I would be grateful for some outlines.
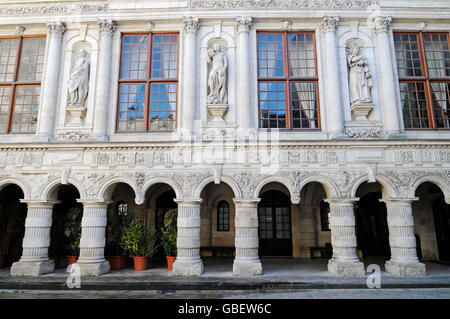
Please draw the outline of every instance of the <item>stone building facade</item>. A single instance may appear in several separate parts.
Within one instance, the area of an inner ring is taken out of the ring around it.
[[[386,271],[405,277],[427,274],[422,260],[445,260],[448,247],[448,205],[450,201],[450,88],[450,5],[447,1],[285,0],[227,0],[103,1],[12,0],[0,4],[0,130],[0,188],[4,191],[13,184],[22,190],[21,202],[27,205],[22,256],[11,268],[11,275],[40,275],[54,271],[54,262],[49,257],[52,222],[62,189],[70,184],[83,208],[79,264],[83,275],[100,275],[110,270],[105,255],[105,233],[108,212],[124,202],[135,214],[146,217],[150,228],[158,228],[158,210],[169,207],[178,207],[178,253],[172,274],[199,276],[203,271],[202,258],[232,249],[234,275],[258,275],[264,271],[260,256],[273,255],[312,258],[332,247],[328,270],[336,275],[365,275],[361,257],[384,255]]]

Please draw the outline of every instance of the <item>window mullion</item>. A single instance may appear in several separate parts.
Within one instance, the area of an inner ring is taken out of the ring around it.
[[[291,104],[290,83],[290,76],[289,71],[290,67],[289,63],[288,46],[288,35],[287,31],[284,31],[284,44],[283,42],[284,48],[284,64],[285,68],[286,98],[286,109],[285,107],[286,115],[286,127],[288,130],[292,130],[293,124],[292,126],[291,119]]]
[[[19,37],[18,40],[18,44],[16,56],[16,62],[14,70],[13,81],[11,87],[11,93],[10,104],[8,112],[7,123],[7,133],[10,133],[12,129],[13,120],[14,116],[14,108],[16,97],[16,85],[18,78],[18,69],[19,71],[21,53],[22,49],[23,37]]]
[[[424,42],[423,32],[419,32],[419,44],[420,50],[419,50],[421,58],[422,67],[425,77],[424,85],[425,93],[429,123],[430,128],[435,130],[436,128],[435,114],[434,114],[432,97],[430,80],[429,79],[429,72],[427,63],[425,47]]]

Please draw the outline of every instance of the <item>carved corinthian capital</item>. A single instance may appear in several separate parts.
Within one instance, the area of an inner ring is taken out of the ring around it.
[[[47,25],[51,33],[52,34],[58,36],[60,39],[66,30],[65,24],[63,22],[59,21],[55,21],[53,22],[47,23]]]
[[[237,17],[238,28],[238,32],[249,32],[250,27],[253,22],[252,17],[248,17],[240,16],[241,17]]]
[[[391,17],[383,17],[379,16],[375,18],[375,32],[387,32],[392,19]]]
[[[329,32],[335,32],[339,21],[339,17],[337,17],[325,16],[322,23],[322,28],[324,33]]]
[[[106,35],[111,36],[114,34],[116,27],[116,25],[114,21],[110,20],[99,20],[98,22],[99,28],[101,32],[102,35]]]
[[[184,17],[183,21],[185,26],[186,32],[191,33],[197,33],[198,30],[200,26],[199,18],[197,17]]]

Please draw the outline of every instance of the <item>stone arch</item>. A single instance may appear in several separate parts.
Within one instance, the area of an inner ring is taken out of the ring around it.
[[[138,193],[135,187],[132,183],[128,182],[130,181],[124,177],[120,177],[115,176],[105,181],[103,185],[100,189],[98,193],[98,198],[101,199],[110,200],[114,191],[115,187],[116,186],[120,183],[123,183],[127,185],[132,188],[135,194],[135,202],[138,198]]]
[[[292,183],[288,182],[287,182],[286,178],[284,178],[277,176],[269,176],[264,178],[256,185],[255,190],[253,196],[253,198],[259,198],[261,190],[262,190],[264,186],[270,183],[278,183],[284,186],[289,192],[290,198],[292,203],[297,204],[299,203],[300,199],[300,188],[298,191]]]
[[[300,191],[309,183],[314,182],[321,184],[323,188],[325,191],[327,198],[337,198],[341,197],[341,193],[337,184],[334,182],[329,177],[322,175],[315,175],[314,173],[314,175],[307,177],[301,181],[299,188],[299,192]]]
[[[384,177],[377,176],[375,182],[380,184],[382,188],[382,194],[383,198],[393,198],[398,197],[398,193],[397,189],[393,183]],[[366,174],[364,174],[355,181],[354,181],[352,189],[351,187],[350,196],[352,197],[356,197],[356,193],[358,189],[364,182],[368,182],[370,177]]]
[[[230,187],[233,191],[235,196],[235,198],[242,198],[242,194],[241,190],[238,185],[231,177],[225,176],[221,176],[221,178],[220,182],[225,184]],[[194,195],[195,198],[200,198],[201,193],[206,186],[210,183],[215,182],[215,177],[211,176],[202,181],[195,190]]]
[[[31,199],[31,195],[30,191],[24,182],[14,177],[5,177],[0,179],[0,191],[5,187],[12,184],[18,186],[22,191],[24,195],[24,199]]]
[[[53,200],[57,198],[57,192],[58,186],[63,185],[61,182],[61,178],[60,177],[56,177],[48,182],[47,184],[41,192],[39,198],[39,199],[48,200]],[[80,200],[87,199],[87,197],[88,197],[85,189],[82,183],[77,180],[73,178],[69,177],[67,184],[70,184],[74,186],[78,191],[80,195]]]
[[[424,183],[427,182],[431,183],[435,185],[440,188],[440,189],[443,193],[445,197],[446,198],[450,198],[450,189],[447,185],[445,180],[444,179],[437,176],[427,175],[426,176],[422,176],[416,179],[412,184],[410,188],[410,194],[409,194],[411,198],[415,197],[415,194],[419,186]]]
[[[142,187],[142,191],[140,194],[138,191],[136,198],[136,204],[140,205],[140,204],[144,203],[145,197],[145,195],[150,188],[156,184],[160,183],[169,185],[174,191],[177,199],[183,198],[183,192],[179,184],[174,180],[168,177],[154,177],[146,181]]]

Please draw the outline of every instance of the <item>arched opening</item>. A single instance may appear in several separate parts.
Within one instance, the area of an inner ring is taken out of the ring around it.
[[[164,220],[166,212],[172,209],[177,209],[177,203],[173,200],[177,197],[173,190],[166,190],[158,196],[156,200],[155,215],[155,228],[157,235],[157,244],[158,248],[156,254],[155,252],[155,257],[163,258],[165,256],[161,242],[161,236],[164,225]]]
[[[24,198],[24,194],[21,188],[14,184],[10,184],[0,190],[0,269],[4,266],[9,266],[13,263],[19,260],[22,250],[22,246],[25,229],[25,221],[27,213],[27,205],[19,201]]]
[[[355,205],[355,216],[356,228],[357,246],[359,257],[374,257],[388,259],[390,258],[389,233],[387,219],[387,213],[386,204],[379,201],[382,197],[382,189],[380,184],[376,183],[369,183],[365,182],[358,187],[356,195],[360,199]]]
[[[81,223],[83,212],[83,205],[76,200],[80,198],[79,192],[75,186],[71,185],[60,185],[56,191],[58,203],[54,205],[52,216],[52,223],[50,239],[49,256],[55,260],[55,269],[68,264],[70,256],[78,256],[80,247],[79,246],[81,235]],[[66,256],[66,264],[59,262]]]
[[[291,221],[291,208],[290,199],[284,192],[277,190],[270,190],[262,193],[260,197],[261,199],[258,205],[258,224],[259,246],[259,256],[292,256],[292,244]]]
[[[446,204],[444,194],[440,188],[434,184],[429,182],[425,182],[418,187],[415,194],[420,200],[413,202],[412,206],[414,219],[415,232],[417,243],[417,250],[419,259],[429,261],[437,261],[450,262],[450,205]]]

